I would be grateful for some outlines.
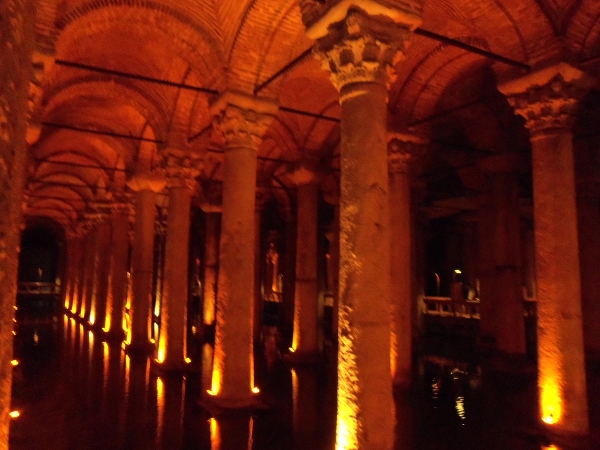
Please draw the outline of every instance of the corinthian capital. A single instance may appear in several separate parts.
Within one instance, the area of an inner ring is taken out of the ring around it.
[[[525,125],[533,135],[552,129],[571,128],[580,101],[586,93],[593,85],[591,78],[581,71],[565,63],[560,64],[529,74],[524,77],[500,85],[499,90],[508,97],[509,102],[517,114],[525,118]]]
[[[394,133],[390,132],[388,135],[388,167],[390,173],[408,173],[410,161],[416,159],[422,156],[428,143],[426,140],[416,136],[399,133]]]
[[[186,187],[192,191],[196,183],[196,177],[200,174],[201,164],[199,156],[188,152],[179,152],[171,150],[165,150],[162,155],[162,165],[167,183],[167,187],[171,188],[176,187]]]
[[[269,99],[253,97],[242,93],[227,91],[211,107],[211,112],[213,116],[213,124],[225,136],[226,150],[230,148],[251,148],[258,150],[263,138],[278,110],[277,105]]]
[[[393,83],[395,76],[394,66],[403,55],[412,30],[420,23],[420,17],[413,8],[410,12],[388,6],[383,6],[383,2],[365,1],[347,2],[342,1],[326,11],[322,18],[313,25],[308,25],[307,34],[311,37],[318,39],[314,52],[316,57],[320,60],[323,69],[330,71],[333,84],[341,91],[346,85],[361,82],[373,82],[387,84]],[[324,26],[327,31],[323,33]]]

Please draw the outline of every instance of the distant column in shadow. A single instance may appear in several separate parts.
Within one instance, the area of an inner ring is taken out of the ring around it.
[[[301,370],[292,369],[293,405],[293,426],[294,450],[314,449],[318,447],[318,435],[317,431],[318,425],[317,390],[317,376],[314,370]]]

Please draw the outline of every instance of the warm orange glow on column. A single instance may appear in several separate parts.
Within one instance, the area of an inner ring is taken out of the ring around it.
[[[157,360],[160,364],[164,362],[166,357],[167,342],[167,338],[166,334],[168,333],[159,332],[159,343],[157,353]]]
[[[111,317],[112,311],[111,313],[110,310],[105,319],[105,324],[103,328],[101,329],[105,332],[107,332],[110,330],[111,322]]]
[[[539,383],[540,395],[540,412],[542,421],[549,425],[553,425],[560,422],[562,410],[562,399],[559,379],[558,374],[545,374],[540,372],[540,379]],[[545,372],[552,372],[548,370]]]
[[[212,289],[207,292],[205,290],[204,301],[204,309],[203,320],[205,325],[212,325],[215,320],[215,293]]]
[[[347,313],[340,311],[340,323],[338,337],[339,344],[338,357],[338,403],[336,437],[336,450],[358,450],[358,404],[357,400],[358,372],[354,348],[353,335],[342,333],[341,330],[346,330],[350,328]]]

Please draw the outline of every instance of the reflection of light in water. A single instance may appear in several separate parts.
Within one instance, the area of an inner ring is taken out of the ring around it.
[[[458,415],[463,422],[463,426],[466,419],[466,416],[464,404],[464,400],[465,400],[463,396],[459,396],[456,398],[455,407]]]
[[[103,363],[103,386],[106,394],[106,389],[108,384],[109,364],[109,348],[107,343],[106,342],[102,342],[103,346],[103,358],[104,356]]]
[[[15,410],[16,411],[11,411],[9,414],[11,418],[16,418],[20,416],[20,412]]]
[[[295,369],[291,369],[292,377],[293,397],[293,404],[295,408],[298,403],[298,393],[299,395],[298,388],[298,379],[297,374]]]
[[[215,418],[209,419],[210,427],[211,450],[221,450],[221,440],[220,429],[218,424]]]
[[[560,448],[552,444],[552,445],[547,446],[543,445],[541,450],[561,450]]]
[[[249,433],[248,446],[248,450],[252,450],[253,444],[253,431],[254,421],[252,416],[250,417],[249,426]]]
[[[131,365],[130,356],[126,354],[125,355],[125,395],[128,399],[129,396],[130,388],[130,379]]]
[[[436,378],[434,378],[431,386],[432,390],[432,398],[436,403],[434,406],[434,409],[437,409],[437,400],[439,399],[440,385],[440,381]]]
[[[34,344],[37,346],[39,342],[39,336],[37,330],[37,328],[34,332],[33,339]]]
[[[11,365],[13,366],[17,366],[19,363],[19,361],[15,359],[11,360]]]
[[[165,401],[164,384],[161,378],[157,377],[156,381],[157,397],[157,439],[159,442],[162,440],[162,436],[164,427],[165,405]]]

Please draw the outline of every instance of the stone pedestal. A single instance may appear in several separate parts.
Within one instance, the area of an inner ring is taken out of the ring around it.
[[[160,191],[165,185],[165,181],[147,174],[137,176],[127,184],[132,188],[137,191],[135,201],[135,216],[134,231],[131,260],[131,282],[132,286],[130,343],[128,347],[129,351],[150,351],[149,330],[149,323],[152,293],[154,234],[155,230],[156,202],[156,192]]]
[[[393,447],[394,422],[390,360],[390,250],[387,142],[387,84],[394,65],[413,26],[417,26],[419,20],[417,11],[402,11],[385,7],[377,2],[361,2],[361,9],[347,2],[326,5],[322,11],[314,4],[304,3],[303,16],[309,36],[318,39],[315,51],[323,66],[331,70],[331,79],[340,92],[341,125],[340,262],[340,293],[338,347],[338,374],[337,449],[374,448],[388,450]]]
[[[301,169],[297,173],[297,233],[296,256],[296,271],[294,305],[294,326],[292,346],[289,357],[292,362],[313,362],[317,360],[319,352],[318,339],[318,295],[317,272],[317,252],[318,210],[317,206],[318,187],[314,173],[309,173]]]
[[[108,333],[110,337],[116,340],[122,340],[125,334],[123,325],[124,313],[126,303],[128,286],[129,260],[129,222],[128,211],[121,211],[113,214],[111,226],[111,248],[112,252],[109,279],[109,287],[107,297],[107,310],[104,331]]]
[[[391,344],[390,359],[392,380],[395,385],[406,387],[412,382],[412,317],[413,303],[411,282],[412,278],[411,243],[411,206],[410,183],[408,171],[408,165],[410,161],[412,142],[403,136],[393,134],[389,136],[388,146],[389,182],[389,197],[391,232],[390,250],[391,262]]]
[[[574,176],[572,123],[578,102],[590,84],[583,73],[564,63],[500,86],[500,90],[507,95],[518,113],[524,117],[531,134],[533,174],[537,288],[538,340],[538,376],[540,417],[549,432],[553,434],[583,436],[589,434],[589,427],[581,309],[581,292]]]
[[[218,284],[218,294],[212,384],[207,401],[221,408],[245,408],[253,404],[254,394],[253,333],[254,239],[255,233],[254,224],[257,153],[261,140],[277,108],[270,102],[227,91],[211,108],[216,117],[216,125],[222,132],[225,138],[224,173]]]
[[[187,355],[186,348],[187,324],[189,243],[191,192],[193,188],[195,171],[190,167],[178,170],[179,165],[172,165],[167,168],[169,189],[169,200],[164,267],[164,283],[160,314],[161,325],[156,358],[162,369],[171,370],[179,370],[185,367]]]

